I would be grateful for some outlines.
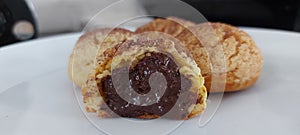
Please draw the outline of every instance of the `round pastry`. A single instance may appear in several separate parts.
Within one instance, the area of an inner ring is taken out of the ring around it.
[[[224,53],[225,60],[226,64],[226,71],[225,69],[226,77],[226,84],[225,91],[228,92],[240,90],[245,89],[255,84],[259,77],[261,73],[263,65],[263,56],[260,50],[256,45],[250,35],[236,27],[227,24],[221,23],[209,23],[213,28],[218,36],[220,43],[222,46]],[[207,78],[208,82],[206,86],[210,87],[209,81],[210,79],[208,73]],[[201,24],[200,26],[195,26],[201,29]]]
[[[94,67],[95,59],[97,53],[101,53],[105,50],[110,47],[112,47],[116,44],[125,41],[131,34],[132,36],[132,32],[129,31],[124,29],[118,28],[110,29],[112,28],[104,28],[102,29],[97,29],[86,33],[80,37],[75,46],[69,60],[68,67],[69,78],[73,81],[76,85],[81,87],[85,82],[87,79],[88,75]]]
[[[206,106],[206,98],[207,94],[204,85],[204,79],[201,75],[200,71],[195,62],[182,48],[179,41],[173,39],[167,35],[155,32],[145,33],[131,37],[126,41],[112,48],[107,49],[102,55],[99,55],[99,63],[83,88],[83,95],[87,112],[96,112],[99,117],[112,117],[116,116],[149,119],[163,117],[163,118],[180,119],[184,119],[192,117],[202,112]]]
[[[202,75],[205,79],[205,86],[209,92],[223,92],[222,83],[225,83],[225,92],[238,91],[249,87],[253,85],[259,77],[260,75],[263,63],[263,57],[259,49],[249,35],[243,31],[233,26],[221,23],[204,23],[193,26],[186,27],[174,25],[169,25],[170,20],[158,20],[151,22],[137,30],[136,33],[141,33],[149,31],[158,31],[173,35],[176,39],[180,40],[192,56],[201,70]],[[170,30],[177,29],[181,29],[179,33]],[[212,83],[221,85],[213,88],[213,87]],[[156,27],[155,26],[163,27],[163,29]],[[216,78],[211,76],[216,75]]]

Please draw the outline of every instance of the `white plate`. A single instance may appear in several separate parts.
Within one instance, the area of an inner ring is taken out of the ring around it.
[[[6,47],[0,48],[0,134],[3,135],[49,135],[58,134],[87,135],[103,134],[88,121],[82,112],[78,104],[72,88],[72,84],[69,80],[67,74],[67,62],[72,49],[80,33],[77,33],[36,40],[12,45]],[[249,28],[243,28],[252,36],[263,52],[265,61],[263,71],[261,77],[254,87],[241,92],[229,93],[225,94],[219,109],[210,122],[205,126],[200,129],[197,125],[197,118],[187,121],[171,134],[201,134],[218,135],[222,134],[229,135],[244,135],[265,134],[280,135],[284,134],[291,135],[300,135],[300,110],[299,106],[300,102],[300,81],[299,77],[300,73],[300,45],[300,34],[291,32],[273,30]],[[115,126],[110,129],[118,132],[118,120],[114,120]],[[137,131],[144,131],[144,129],[137,129]]]

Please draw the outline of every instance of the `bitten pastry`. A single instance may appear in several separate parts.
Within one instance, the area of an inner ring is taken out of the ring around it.
[[[249,87],[253,85],[259,77],[260,75],[263,63],[263,57],[259,49],[249,35],[243,31],[233,26],[221,23],[204,23],[196,25],[190,25],[182,24],[182,21],[179,21],[167,19],[157,19],[137,29],[135,33],[141,33],[151,31],[159,31],[168,34],[181,41],[188,51],[192,56],[201,70],[202,74],[205,79],[205,85],[208,91],[213,92],[220,92],[224,90],[216,88],[212,89],[211,86],[212,81],[218,82],[225,81],[217,78],[212,79],[212,74],[217,74],[212,72],[212,62],[216,65],[223,65],[224,69],[218,71],[219,76],[226,76],[225,92],[238,91]],[[215,49],[215,51],[207,51],[218,47],[222,49],[220,53],[220,49]]]
[[[123,43],[107,50],[97,58],[98,64],[96,68],[89,78],[86,84],[83,88],[83,95],[87,112],[96,112],[101,117],[114,117],[115,115],[124,117],[148,119],[162,117],[177,119],[184,119],[192,117],[202,112],[206,106],[206,98],[207,94],[204,85],[204,79],[201,75],[200,70],[192,58],[186,54],[180,42],[164,34],[152,32],[133,36]]]
[[[132,36],[132,32],[129,31],[124,29],[118,28],[110,29],[112,28],[104,28],[102,29],[97,29],[86,33],[80,37],[75,46],[69,60],[68,69],[69,77],[76,85],[80,87],[86,82],[88,75],[94,67],[95,63],[96,54],[99,53],[103,53],[104,50],[126,40],[131,34]]]

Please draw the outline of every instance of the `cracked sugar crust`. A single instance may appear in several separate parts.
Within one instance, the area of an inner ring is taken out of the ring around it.
[[[176,36],[186,29],[187,28],[196,25],[195,23],[179,18],[175,17],[169,17],[165,19],[158,18],[160,19],[156,19],[145,25],[138,28],[135,32],[136,33],[140,33],[152,31],[156,31],[165,33],[170,35],[171,36],[175,37]]]
[[[261,52],[253,40],[248,34],[241,30],[236,27],[229,25],[221,23],[207,23],[203,24],[200,24],[191,29],[196,31],[197,36],[201,36],[205,34],[202,33],[209,33],[211,32],[206,32],[207,28],[201,28],[205,25],[211,25],[217,37],[213,36],[207,38],[210,43],[204,43],[207,45],[201,45],[209,48],[213,48],[217,45],[221,45],[223,50],[224,60],[223,65],[227,66],[224,73],[224,76],[226,73],[226,81],[225,90],[226,92],[235,91],[247,88],[253,85],[257,80],[260,76],[263,64],[263,57]],[[194,44],[186,44],[188,49],[192,52],[193,57],[200,68],[205,79],[205,86],[209,89],[211,86],[212,81],[211,72],[211,68],[210,64],[212,60],[218,65],[218,63],[222,63],[222,61],[215,60],[221,57],[213,57],[218,55],[216,54],[210,55],[212,59],[210,60],[208,58],[208,54],[205,54],[205,49],[200,49]],[[217,89],[210,92],[219,92]],[[221,53],[219,52],[212,52],[215,53]],[[214,81],[219,81],[218,79]]]
[[[214,23],[213,26],[218,34],[222,40],[221,41],[224,47],[225,58],[227,62],[227,78],[226,89],[234,91],[234,90],[247,88],[254,84],[259,77],[263,66],[263,56],[260,50],[256,45],[252,38],[248,34],[241,30],[235,27],[230,26],[219,23]]]
[[[186,27],[189,27],[197,25],[193,22],[187,20],[172,16],[166,18],[169,20],[171,20],[176,22]]]
[[[113,46],[118,43],[121,42],[125,41],[131,34],[132,36],[132,32],[129,31],[124,29],[118,28],[104,28],[100,29],[97,29],[86,33],[80,37],[75,46],[69,60],[68,69],[69,77],[76,85],[80,87],[84,84],[87,79],[88,75],[95,65],[95,59],[97,52],[101,53],[108,48]]]

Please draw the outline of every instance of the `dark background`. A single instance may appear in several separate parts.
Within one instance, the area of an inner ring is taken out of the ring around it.
[[[245,26],[249,26],[260,27],[281,29],[295,31],[300,31],[300,2],[297,0],[183,0],[191,5],[197,9],[210,21],[217,21],[226,22],[234,25]]]
[[[300,1],[294,0],[182,0],[195,8],[203,14],[205,18],[209,21],[218,22],[223,22],[238,26],[245,26],[258,27],[279,29],[293,31],[300,31]],[[142,3],[146,9],[150,14],[157,14],[161,15],[165,18],[164,14],[167,16],[173,14],[176,16],[180,15],[180,17],[197,22],[195,19],[197,15],[189,12],[186,10],[187,8],[175,3],[170,0],[144,0]],[[168,5],[165,7],[174,7],[173,9],[159,8],[152,4],[153,1],[159,2],[162,5]]]

